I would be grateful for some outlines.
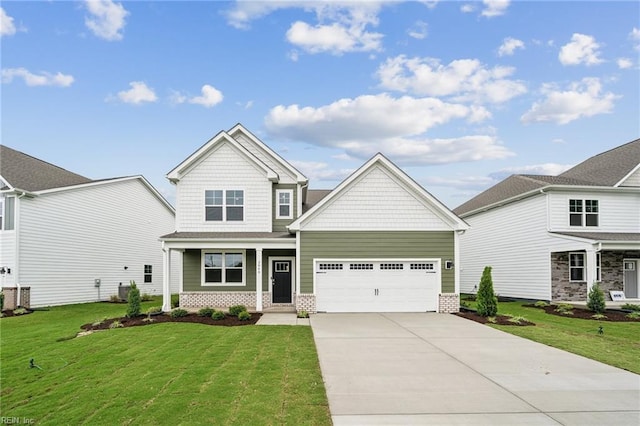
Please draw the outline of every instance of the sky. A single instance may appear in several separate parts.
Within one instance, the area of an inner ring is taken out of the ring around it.
[[[639,138],[640,130],[640,2],[554,1],[298,1],[155,1],[1,1],[0,10],[2,144],[93,179],[142,174],[173,204],[176,191],[164,175],[217,134],[240,123],[311,179],[310,189],[331,189],[379,151],[384,154],[448,207],[454,208],[513,173],[555,175],[596,154]]]

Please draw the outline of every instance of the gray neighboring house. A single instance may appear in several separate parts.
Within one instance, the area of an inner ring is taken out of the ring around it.
[[[0,285],[9,296],[4,305],[16,304],[33,307],[108,300],[110,296],[118,293],[120,283],[127,286],[134,279],[143,293],[161,294],[163,277],[161,244],[157,236],[174,230],[175,213],[173,208],[143,176],[134,176],[100,180],[93,180],[0,144]],[[17,291],[29,287],[31,292]]]
[[[494,289],[500,295],[531,299],[578,301],[586,301],[589,288],[598,281],[610,300],[611,291],[624,292],[625,299],[637,301],[639,297],[640,235],[640,138],[633,141],[592,157],[557,176],[512,175],[453,210],[472,227],[461,238],[461,292],[475,292],[484,266],[492,266]]]

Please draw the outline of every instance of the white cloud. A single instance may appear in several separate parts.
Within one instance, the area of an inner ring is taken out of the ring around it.
[[[312,181],[342,181],[352,173],[355,169],[334,169],[330,168],[329,164],[323,162],[301,161],[295,161],[290,161],[294,167],[299,170]]]
[[[125,19],[130,13],[119,3],[115,3],[111,0],[86,0],[85,3],[90,16],[85,17],[85,24],[96,36],[109,41],[121,40],[123,36],[122,32],[125,25]]]
[[[619,68],[622,69],[627,69],[632,67],[633,65],[633,63],[631,59],[627,58],[618,58],[616,62]]]
[[[614,101],[621,97],[610,92],[602,93],[602,87],[599,78],[585,78],[580,81],[571,83],[567,90],[559,90],[554,84],[544,84],[541,91],[545,96],[544,100],[534,103],[530,109],[521,117],[521,121],[526,124],[536,122],[554,122],[558,124],[566,124],[577,119],[612,112],[614,105]]]
[[[506,9],[510,6],[510,0],[482,0],[485,7],[482,11],[481,15],[489,18],[502,15],[506,13]]]
[[[636,43],[635,48],[636,50],[640,50],[640,29],[634,27],[630,33],[629,34],[629,38]]]
[[[475,11],[475,9],[476,9],[474,4],[465,4],[460,7],[460,11],[463,13],[471,13]]]
[[[131,89],[124,91],[120,91],[117,96],[119,100],[125,103],[135,104],[139,104],[147,102],[156,102],[158,98],[152,88],[149,88],[144,82],[140,81],[129,82]]]
[[[304,22],[298,21],[293,24],[286,34],[287,40],[301,49],[311,54],[326,52],[339,55],[347,52],[381,50],[381,44],[382,34],[367,32],[360,26],[354,26],[348,27],[338,23],[333,23],[329,25],[321,25],[311,26]]]
[[[15,34],[17,30],[13,22],[14,18],[6,14],[6,13],[2,7],[0,7],[0,36],[7,36]]]
[[[220,103],[224,99],[222,92],[210,85],[206,84],[202,86],[201,91],[202,95],[189,99],[189,103],[201,105],[209,108],[214,106]]]
[[[377,74],[381,82],[381,86],[386,89],[430,96],[451,96],[456,101],[467,101],[497,103],[502,103],[527,92],[526,86],[520,81],[505,78],[516,72],[514,68],[497,66],[493,68],[488,68],[475,59],[463,59],[455,60],[447,65],[440,64],[439,60],[434,58],[407,58],[404,54],[394,58],[390,58],[378,68]]]
[[[482,109],[475,109],[463,105],[447,103],[435,98],[392,97],[387,94],[361,96],[354,99],[343,99],[318,108],[280,105],[272,108],[265,120],[266,127],[272,136],[288,140],[303,141],[314,145],[340,149],[349,158],[369,158],[377,152],[383,152],[402,164],[430,164],[477,160],[491,158],[504,158],[513,154],[491,136],[477,135],[446,139],[430,139],[424,135],[429,129],[456,119],[465,119],[472,121],[487,115]]]
[[[50,86],[69,87],[74,81],[74,77],[70,75],[66,75],[59,72],[55,74],[53,74],[46,72],[41,72],[37,74],[32,73],[24,68],[10,68],[8,69],[2,69],[1,74],[3,83],[8,83],[12,82],[14,78],[22,78],[27,86]]]
[[[508,37],[504,39],[503,43],[498,50],[498,54],[500,57],[505,56],[509,56],[513,55],[516,49],[524,49],[525,47],[524,42],[518,39]]]
[[[490,173],[488,176],[497,181],[500,181],[511,175],[515,174],[544,175],[556,176],[573,167],[572,165],[553,163],[543,163],[543,164],[516,166],[504,168],[496,172]]]
[[[487,176],[477,176],[459,175],[452,177],[446,177],[438,175],[439,176],[428,176],[421,179],[427,187],[434,186],[445,187],[468,190],[473,189],[480,190],[496,184],[497,180]]]
[[[563,46],[561,48],[558,58],[563,65],[575,65],[584,64],[589,66],[601,63],[603,60],[599,57],[600,53],[599,48],[602,46],[596,42],[594,37],[587,35],[578,33],[574,33],[570,42]]]
[[[410,37],[421,40],[426,38],[428,34],[428,24],[423,21],[417,21],[407,32]]]

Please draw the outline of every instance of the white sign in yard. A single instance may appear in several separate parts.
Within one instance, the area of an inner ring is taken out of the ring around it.
[[[612,301],[624,301],[625,299],[625,295],[623,291],[610,291],[610,294]]]

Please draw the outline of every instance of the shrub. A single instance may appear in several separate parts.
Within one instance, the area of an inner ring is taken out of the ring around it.
[[[600,287],[598,283],[594,283],[590,290],[588,294],[587,308],[597,314],[602,314],[605,310],[605,302],[604,293]]]
[[[179,307],[179,295],[177,294],[172,294],[171,297],[171,306],[172,308],[176,308]]]
[[[113,303],[117,303],[121,302],[121,301],[120,297],[116,294],[110,296],[109,301]]]
[[[213,320],[221,320],[225,319],[226,316],[224,312],[220,310],[214,310],[211,316]]]
[[[498,302],[497,298],[493,290],[493,286],[491,274],[491,267],[486,265],[481,278],[477,295],[477,313],[484,317],[493,317],[497,314],[498,308],[497,304]]]
[[[198,311],[198,316],[205,317],[211,317],[214,311],[214,309],[209,307],[204,307]]]
[[[521,324],[524,322],[528,322],[528,321],[525,317],[519,316],[512,316],[507,320],[510,322],[516,324]]]
[[[110,329],[121,328],[125,326],[120,322],[120,321],[116,320],[117,321],[112,322],[109,327]]]
[[[621,309],[628,310],[636,311],[640,311],[640,305],[636,304],[627,303],[623,305],[622,304]]]
[[[154,306],[149,308],[148,308],[146,312],[149,315],[159,313],[163,312],[162,311],[162,307],[160,306]]]
[[[251,315],[248,311],[244,310],[244,311],[239,312],[237,316],[239,320],[243,321],[247,321],[251,319]]]
[[[627,314],[626,316],[626,318],[633,319],[640,319],[640,311],[635,311]]]
[[[564,303],[565,304],[558,304],[554,310],[559,313],[565,315],[573,315],[573,309],[574,309],[573,305]]]
[[[4,310],[4,293],[0,291],[0,311]]]
[[[297,318],[309,318],[309,313],[307,311],[303,310],[302,310],[297,313]]]
[[[185,310],[180,308],[176,308],[171,311],[170,316],[173,318],[177,318],[184,317],[188,315],[188,311]]]
[[[147,293],[143,293],[141,296],[141,301],[144,302],[151,301],[153,300],[153,296]]]
[[[495,324],[497,323],[497,321],[496,317],[490,316],[492,317],[487,317],[487,321],[490,323]]]
[[[534,304],[535,307],[543,308],[550,305],[547,302],[543,301],[536,301]]]
[[[20,308],[17,308],[13,311],[14,315],[22,315],[28,313],[28,310],[22,307],[18,307]]]
[[[141,301],[140,296],[140,292],[135,283],[135,281],[131,281],[131,286],[130,290],[128,294],[128,306],[126,315],[129,319],[140,315],[141,311],[141,307],[140,305]]]
[[[144,322],[148,322],[150,323],[156,321],[155,319],[150,316],[145,317],[142,321]]]
[[[600,320],[601,319],[606,319],[607,317],[606,315],[599,313],[597,313],[591,316],[594,319]]]
[[[232,316],[237,316],[242,312],[247,310],[246,306],[242,305],[235,305],[230,307],[229,308],[229,314]]]
[[[106,321],[107,318],[105,316],[103,319],[97,320],[93,323],[92,324],[93,327],[101,325],[104,321]]]

